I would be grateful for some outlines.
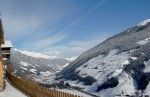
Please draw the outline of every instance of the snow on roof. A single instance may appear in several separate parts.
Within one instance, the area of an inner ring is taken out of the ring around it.
[[[11,41],[5,41],[5,44],[3,44],[2,43],[1,48],[5,48],[9,47],[12,48],[13,47]]]

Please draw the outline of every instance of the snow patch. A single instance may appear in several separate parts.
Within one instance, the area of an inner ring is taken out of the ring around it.
[[[20,64],[25,67],[30,66],[34,67],[32,68],[37,68],[35,66],[26,62],[20,61]]]
[[[131,57],[131,59],[136,60],[137,60],[137,57]]]
[[[39,72],[44,76],[50,76],[52,73],[49,71],[45,71],[47,72]]]
[[[148,20],[145,20],[139,23],[137,26],[142,26],[147,25],[150,21],[150,19],[146,19]]]
[[[149,93],[150,89],[150,81],[145,91],[145,95],[150,95],[150,91]]]
[[[26,67],[27,66],[29,66],[28,63],[21,61],[20,64]]]
[[[26,70],[28,69],[21,66],[20,67],[21,69]]]
[[[117,77],[123,70],[121,69],[119,69],[117,70],[108,76],[109,79],[113,77]]]
[[[150,37],[148,38],[147,38],[143,40],[141,40],[135,43],[142,45],[146,44],[150,42]]]
[[[133,95],[135,92],[136,91],[134,87],[134,81],[130,76],[123,72],[118,76],[118,78],[119,84],[117,86],[113,88],[104,89],[97,93],[100,95],[102,96],[100,97],[113,97],[119,94],[124,95],[128,94],[129,95]]]
[[[127,60],[122,63],[124,65],[131,63]]]
[[[38,71],[35,69],[30,69],[30,72],[35,73]]]
[[[146,61],[144,62],[145,66],[144,72],[150,72],[150,60],[148,61]]]
[[[64,68],[70,64],[68,63],[66,63],[66,64],[62,66]]]

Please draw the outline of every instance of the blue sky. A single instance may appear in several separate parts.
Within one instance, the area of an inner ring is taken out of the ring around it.
[[[70,57],[77,56],[89,49],[100,43],[107,38],[111,36],[121,32],[126,29],[132,26],[137,24],[142,21],[150,18],[150,0],[0,0],[0,13],[2,13],[3,24],[5,33],[5,40],[11,40],[15,48],[23,50],[38,52],[61,57]]]

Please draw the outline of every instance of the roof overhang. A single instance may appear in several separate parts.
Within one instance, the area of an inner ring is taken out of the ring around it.
[[[5,41],[5,43],[1,45],[1,48],[12,48],[13,47],[11,41]]]

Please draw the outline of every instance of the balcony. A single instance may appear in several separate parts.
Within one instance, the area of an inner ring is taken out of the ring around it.
[[[1,53],[4,54],[11,54],[10,50],[2,50]]]

